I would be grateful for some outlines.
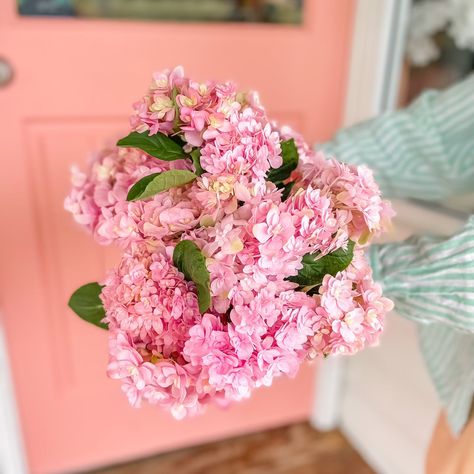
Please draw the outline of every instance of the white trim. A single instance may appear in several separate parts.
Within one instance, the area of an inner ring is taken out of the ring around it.
[[[390,11],[387,16],[391,19],[390,24],[387,29],[387,42],[384,49],[384,75],[382,79],[383,87],[381,93],[380,104],[377,113],[396,109],[398,102],[403,64],[406,46],[406,39],[411,8],[412,0],[391,0],[389,5]]]
[[[345,113],[344,125],[348,126],[374,116],[385,110],[395,108],[399,86],[404,47],[404,39],[408,14],[411,0],[358,0],[356,12]],[[320,365],[315,382],[315,396],[311,418],[311,424],[320,430],[331,430],[338,426],[343,389],[345,368],[343,358],[335,358]]]
[[[13,390],[13,386],[10,375],[10,369],[8,359],[6,343],[3,332],[3,328],[0,324],[0,474],[25,474],[28,472],[25,454],[24,453],[20,427],[17,416],[17,410]]]
[[[342,389],[344,381],[345,364],[343,358],[339,357],[330,357],[322,362],[318,367],[317,377],[314,378],[316,383],[314,392],[313,405],[310,422],[313,427],[320,431],[329,431],[335,428],[339,423],[339,413],[342,401]]]
[[[344,125],[348,126],[360,121],[377,115],[388,107],[392,109],[395,103],[394,98],[398,89],[398,77],[393,76],[399,74],[401,66],[401,52],[403,48],[403,41],[396,40],[403,32],[402,19],[394,18],[399,14],[405,14],[405,9],[401,6],[409,2],[406,0],[358,0],[356,10],[355,21],[345,113]],[[387,93],[392,98],[387,101]]]

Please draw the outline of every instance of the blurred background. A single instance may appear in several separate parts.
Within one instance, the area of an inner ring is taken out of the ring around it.
[[[257,390],[251,399],[225,410],[211,409],[203,417],[177,422],[166,413],[149,407],[130,409],[116,382],[105,377],[107,336],[73,316],[66,306],[70,293],[86,281],[100,278],[117,259],[115,250],[97,246],[62,209],[69,186],[69,169],[72,164],[83,165],[89,153],[127,128],[131,105],[146,89],[151,73],[181,63],[190,77],[237,81],[241,89],[257,89],[270,115],[302,132],[311,144],[328,141],[339,128],[409,103],[426,88],[444,88],[473,71],[474,58],[465,23],[447,28],[441,1],[373,0],[1,0],[0,5],[0,98],[3,171],[0,176],[2,230],[0,234],[0,470],[1,474],[88,472],[115,474],[176,472],[181,473],[363,473],[422,474],[426,449],[440,407],[419,352],[414,325],[393,313],[380,346],[348,359],[337,358],[304,367],[295,380],[279,380],[270,388]],[[453,233],[474,208],[472,195],[435,205],[412,201],[397,201],[398,218],[391,239],[400,239],[415,233]]]

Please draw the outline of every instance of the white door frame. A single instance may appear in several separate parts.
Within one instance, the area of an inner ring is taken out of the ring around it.
[[[8,357],[8,353],[2,325],[0,323],[0,474],[26,474],[28,471],[19,422],[17,414],[17,409],[11,377]]]

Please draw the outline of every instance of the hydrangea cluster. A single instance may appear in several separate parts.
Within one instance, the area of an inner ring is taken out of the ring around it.
[[[373,280],[363,248],[387,227],[392,215],[390,204],[383,200],[369,168],[351,166],[313,152],[300,136],[287,127],[279,128],[269,120],[255,93],[239,93],[233,83],[199,83],[185,77],[181,68],[154,75],[148,93],[134,105],[130,135],[94,156],[85,174],[74,168],[71,192],[64,207],[103,244],[117,243],[124,251],[119,267],[109,273],[100,292],[109,334],[109,376],[120,380],[131,405],[138,406],[143,400],[167,408],[177,419],[197,413],[210,402],[222,405],[249,397],[254,388],[271,385],[274,378],[283,375],[294,376],[303,361],[333,354],[350,354],[376,343],[383,328],[384,316],[393,306]]]
[[[183,160],[171,162],[160,161],[136,149],[119,148],[114,146],[103,149],[100,153],[93,155],[86,174],[76,167],[72,168],[72,191],[65,201],[65,208],[73,215],[75,220],[89,229],[100,244],[116,243],[126,249],[131,243],[155,239],[164,239],[169,235],[174,234],[177,226],[181,229],[192,229],[198,222],[199,212],[192,203],[188,192],[181,188],[172,189],[167,193],[158,194],[150,201],[127,201],[127,194],[131,185],[141,178],[153,173],[158,173],[174,169],[191,169],[190,165]]]

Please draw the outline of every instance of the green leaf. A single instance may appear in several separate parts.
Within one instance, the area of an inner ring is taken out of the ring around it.
[[[282,156],[283,164],[278,168],[270,170],[266,179],[276,184],[280,183],[289,178],[293,170],[295,170],[298,164],[298,160],[299,158],[297,148],[293,138],[282,142],[281,143]]]
[[[181,146],[169,137],[159,132],[153,135],[149,135],[146,133],[131,132],[129,135],[121,139],[117,143],[118,146],[137,148],[147,153],[152,156],[165,161],[172,161],[184,158],[185,154]]]
[[[200,149],[196,148],[190,154],[191,157],[195,168],[195,172],[197,176],[201,176],[204,172],[204,170],[201,165],[200,160]]]
[[[134,184],[130,189],[127,195],[127,201],[132,201],[145,199],[172,188],[185,185],[193,181],[197,178],[197,175],[187,170],[170,170],[160,173],[154,173],[143,178]]]
[[[354,241],[349,241],[346,249],[341,248],[327,255],[318,258],[318,254],[307,254],[302,258],[303,267],[296,276],[289,277],[288,280],[297,283],[301,286],[309,286],[320,285],[323,279],[326,274],[335,275],[339,272],[347,268],[353,259]]]
[[[80,317],[84,320],[97,326],[103,329],[108,329],[107,324],[101,322],[105,315],[103,304],[99,296],[103,287],[96,282],[92,282],[82,286],[73,293],[67,305]]]
[[[295,182],[291,182],[289,183],[283,187],[283,189],[281,197],[282,201],[285,201],[289,196],[293,187],[295,184]]]
[[[187,280],[195,283],[197,289],[199,309],[202,314],[209,309],[211,303],[210,286],[210,277],[205,258],[201,251],[195,243],[189,240],[185,240],[178,243],[174,249],[173,258],[174,265],[182,272]]]

